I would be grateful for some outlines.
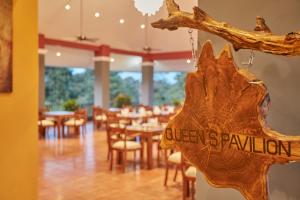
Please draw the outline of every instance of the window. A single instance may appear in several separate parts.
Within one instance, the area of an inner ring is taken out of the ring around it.
[[[91,107],[94,102],[94,74],[93,70],[89,69],[77,68],[66,68],[50,67],[46,67],[45,74],[46,95],[45,104],[48,107],[52,110],[63,110],[63,103],[70,99],[75,99],[81,107]]]
[[[185,97],[185,83],[186,73],[182,72],[155,72],[154,75],[154,105],[171,104],[169,105],[177,104],[183,102],[183,101]]]
[[[83,68],[72,68],[50,67],[46,67],[45,73],[46,95],[45,105],[52,110],[63,110],[63,103],[70,99],[75,99],[81,107],[91,108],[94,103],[94,70]],[[184,89],[186,73],[180,72],[154,72],[154,105],[172,104],[184,101],[185,93]],[[115,108],[115,100],[117,96],[121,94],[129,96],[133,105],[138,105],[140,102],[140,89],[142,78],[142,74],[139,72],[110,72],[110,98],[111,106]]]
[[[111,105],[112,107],[116,107],[116,97],[121,94],[124,95],[129,96],[131,99],[132,104],[135,105],[139,104],[140,88],[142,76],[140,72],[111,72],[110,77],[110,99]]]

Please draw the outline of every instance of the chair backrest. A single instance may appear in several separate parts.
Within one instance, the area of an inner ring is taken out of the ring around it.
[[[41,111],[39,111],[38,114],[38,120],[42,120],[45,119],[44,113]]]
[[[107,119],[107,123],[114,123],[118,122],[119,118],[118,120],[117,113],[113,112],[107,112],[106,115]]]
[[[101,115],[105,112],[104,111],[101,107],[97,106],[93,106],[93,118],[94,118],[99,115]]]
[[[108,124],[106,128],[107,130],[107,141],[109,146],[111,147],[113,143],[119,141],[124,140],[124,137],[121,137],[122,133],[124,136],[126,128],[125,126],[121,126],[118,124]],[[116,137],[113,137],[114,136]]]
[[[159,124],[159,119],[156,117],[150,117],[148,118],[147,119],[147,123],[154,124]]]
[[[49,112],[49,108],[45,107],[42,108],[38,110],[42,112],[44,112],[42,113]]]
[[[106,131],[108,131],[109,126],[113,124],[119,124],[119,120],[117,116],[117,113],[115,112],[111,112],[107,111],[105,114],[106,114],[106,123],[105,121],[106,125]]]
[[[139,108],[143,108],[147,111],[151,111],[154,109],[150,106],[148,106],[141,104],[140,103],[137,107],[139,110]]]
[[[183,179],[184,178],[186,178],[186,173],[185,173],[187,169],[191,166],[193,166],[185,157],[182,153],[181,160],[181,164],[182,168],[181,166],[182,172]]]
[[[39,120],[41,120],[45,119],[45,114],[44,116],[45,112],[48,112],[49,110],[49,109],[45,107],[46,108],[43,108],[39,109]]]
[[[83,119],[86,123],[88,120],[88,113],[86,109],[81,108],[75,111],[75,119]]]
[[[168,123],[170,119],[171,116],[169,115],[160,115],[159,117],[158,115],[158,120],[160,124],[164,123]]]

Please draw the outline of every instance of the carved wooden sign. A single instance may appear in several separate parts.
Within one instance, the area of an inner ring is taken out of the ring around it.
[[[240,191],[247,200],[268,200],[267,175],[269,167],[273,164],[300,160],[300,137],[291,137],[279,134],[267,127],[264,118],[263,110],[268,98],[267,90],[264,84],[248,73],[238,69],[235,64],[229,46],[225,47],[218,58],[215,58],[212,47],[211,42],[206,42],[202,49],[198,64],[198,71],[188,74],[186,81],[186,97],[184,105],[182,109],[175,117],[171,119],[164,133],[161,145],[166,148],[178,148],[191,163],[204,173],[209,183],[217,187],[231,187]]]

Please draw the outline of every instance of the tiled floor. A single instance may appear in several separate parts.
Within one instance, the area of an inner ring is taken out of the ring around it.
[[[78,137],[66,138],[59,140],[52,137],[40,140],[39,146],[40,154],[40,167],[39,190],[39,200],[159,200],[176,200],[181,199],[181,177],[179,176],[176,182],[171,181],[174,171],[171,171],[169,179],[169,187],[163,187],[164,171],[164,167],[156,167],[152,170],[143,169],[134,171],[130,162],[126,173],[123,173],[120,167],[116,167],[113,171],[109,171],[109,163],[106,159],[107,148],[105,131],[93,131],[92,125],[89,123],[88,132],[84,137]]]

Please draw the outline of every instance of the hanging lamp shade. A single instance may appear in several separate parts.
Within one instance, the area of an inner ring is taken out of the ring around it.
[[[147,16],[155,15],[156,12],[162,7],[164,0],[134,0],[135,5],[136,9],[144,15],[149,15]]]

